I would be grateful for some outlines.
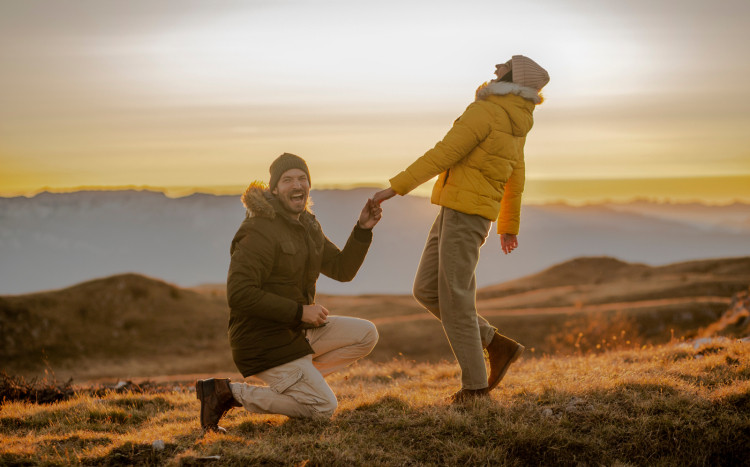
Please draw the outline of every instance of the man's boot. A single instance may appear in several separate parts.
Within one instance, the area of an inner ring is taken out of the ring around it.
[[[488,391],[492,390],[500,383],[507,371],[510,365],[518,359],[524,351],[524,346],[496,332],[495,333],[492,340],[486,348],[490,365],[490,374],[488,378]]]
[[[227,431],[218,425],[219,420],[231,407],[242,406],[234,400],[229,383],[229,379],[212,379],[200,380],[196,381],[196,394],[197,398],[201,403],[200,420],[201,426],[205,431],[214,431],[222,433]]]

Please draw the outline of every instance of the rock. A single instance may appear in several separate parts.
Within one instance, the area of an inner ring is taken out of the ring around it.
[[[159,439],[160,440],[155,440],[152,444],[152,448],[157,451],[161,451],[165,449],[165,445],[164,441]]]

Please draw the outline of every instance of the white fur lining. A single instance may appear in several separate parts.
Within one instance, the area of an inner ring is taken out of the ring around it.
[[[532,88],[518,85],[519,84],[508,82],[494,81],[482,86],[477,90],[476,97],[477,100],[482,100],[491,95],[501,95],[514,94],[538,104],[542,102],[542,99],[539,94],[538,91]]]

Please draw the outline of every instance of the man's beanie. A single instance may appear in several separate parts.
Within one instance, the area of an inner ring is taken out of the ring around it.
[[[291,169],[299,169],[305,172],[309,183],[311,186],[311,181],[309,171],[307,165],[303,159],[296,155],[289,153],[284,153],[277,158],[270,166],[270,180],[269,187],[272,191],[276,186],[283,173]]]
[[[540,91],[550,80],[548,72],[543,68],[531,59],[522,55],[514,55],[511,60],[510,63],[513,74],[513,82],[522,86],[532,88]]]

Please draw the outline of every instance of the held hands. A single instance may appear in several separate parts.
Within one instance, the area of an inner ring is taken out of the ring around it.
[[[382,214],[382,209],[378,203],[371,199],[368,199],[361,212],[358,222],[359,227],[363,229],[371,229],[380,221]]]
[[[323,325],[326,321],[329,311],[324,307],[320,305],[303,305],[303,312],[301,321],[305,323],[311,324],[315,326],[319,326]]]
[[[379,205],[384,201],[391,198],[397,194],[392,188],[387,188],[376,193],[373,197],[373,201]]]
[[[366,229],[371,229],[378,223],[382,215],[382,209],[380,206],[382,202],[393,197],[397,194],[393,189],[389,188],[378,192],[374,195],[372,199],[368,199],[366,204],[361,213],[358,222],[359,227]]]
[[[508,254],[518,247],[518,243],[517,236],[513,234],[501,234],[500,238],[502,251],[507,255]]]

